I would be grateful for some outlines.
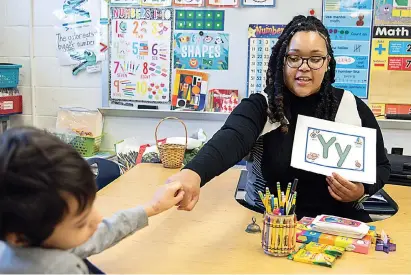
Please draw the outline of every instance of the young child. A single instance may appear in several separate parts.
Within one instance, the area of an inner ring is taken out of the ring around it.
[[[87,274],[91,272],[88,267],[86,257],[102,252],[138,230],[148,225],[148,217],[156,215],[178,204],[182,199],[184,194],[181,184],[174,183],[160,187],[152,200],[144,205],[119,212],[107,219],[102,219],[94,205],[97,190],[94,175],[86,161],[70,146],[44,131],[33,128],[13,128],[0,136],[0,273],[46,273]]]

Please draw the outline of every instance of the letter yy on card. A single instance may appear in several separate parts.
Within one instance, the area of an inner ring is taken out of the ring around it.
[[[368,128],[355,126],[299,115],[297,122],[292,153],[291,166],[300,169],[329,176],[334,172],[339,174],[346,179],[350,181],[370,184],[374,184],[376,180],[376,130]]]

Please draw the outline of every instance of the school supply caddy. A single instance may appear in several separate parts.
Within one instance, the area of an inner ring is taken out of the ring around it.
[[[262,236],[262,247],[265,253],[272,256],[287,256],[295,251],[296,241],[296,220],[295,209],[297,193],[295,190],[298,180],[294,180],[293,188],[291,188],[291,183],[289,183],[286,194],[282,193],[281,194],[280,183],[277,183],[277,197],[271,194],[267,187],[265,195],[259,190],[259,196],[265,207],[265,211],[264,218]]]

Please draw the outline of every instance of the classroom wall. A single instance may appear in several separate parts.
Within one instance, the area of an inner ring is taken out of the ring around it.
[[[11,126],[30,125],[34,122],[35,127],[54,128],[58,106],[65,105],[71,105],[89,108],[97,108],[102,105],[101,80],[101,74],[81,74],[76,77],[71,76],[71,68],[59,66],[55,51],[55,33],[53,27],[55,20],[53,11],[61,7],[63,0],[34,0],[34,7],[30,6],[30,0],[18,0],[19,8],[16,4],[16,0],[0,0],[0,62],[11,62],[24,65],[20,72],[20,89],[24,97],[23,115],[11,117]],[[108,149],[113,148],[114,143],[126,137],[137,136],[143,142],[152,142],[154,138],[154,130],[159,119],[141,118],[107,117],[104,130],[107,134],[103,140],[103,148]],[[411,137],[411,131],[399,130],[383,130],[386,146],[389,150],[393,147],[403,147],[405,154],[411,155],[411,145],[408,141]],[[195,132],[200,127],[204,128],[209,138],[221,127],[223,121],[209,121],[187,120],[186,124],[190,133]],[[181,129],[172,124],[165,123],[161,128],[160,134],[164,136],[178,135],[182,133]],[[278,0],[278,8],[284,7],[284,3],[290,0]],[[247,60],[246,56],[237,58]],[[246,68],[241,69],[245,74]],[[242,46],[236,43],[236,47]],[[32,96],[34,100],[32,107]]]
[[[20,74],[20,88],[23,94],[23,115],[12,117],[11,122],[12,126],[25,125],[32,125],[33,115],[35,125],[39,127],[54,128],[58,107],[62,105],[69,105],[82,106],[88,108],[97,108],[101,106],[101,74],[82,74],[76,77],[72,76],[70,67],[59,66],[55,51],[55,37],[54,24],[56,19],[53,14],[54,10],[61,8],[63,1],[51,0],[35,0],[33,9],[30,5],[31,0],[18,0],[18,6],[15,0],[0,0],[0,62],[15,62],[23,65]],[[34,97],[34,108],[32,108],[32,97]]]

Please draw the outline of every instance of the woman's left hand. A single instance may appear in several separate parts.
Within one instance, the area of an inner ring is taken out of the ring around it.
[[[333,173],[332,176],[327,177],[326,180],[329,186],[328,187],[329,192],[333,198],[339,201],[344,202],[351,202],[356,201],[361,198],[364,194],[364,185],[361,183],[354,183],[347,180],[342,177],[336,173]]]

